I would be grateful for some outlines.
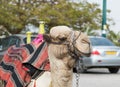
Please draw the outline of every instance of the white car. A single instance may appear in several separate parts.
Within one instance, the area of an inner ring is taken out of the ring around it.
[[[120,65],[120,47],[116,46],[108,39],[103,37],[95,36],[91,36],[89,37],[91,42],[92,48],[91,56],[89,57],[84,57],[79,59],[81,60],[77,61],[75,70],[78,72],[84,72],[88,70],[86,69],[95,68],[108,68],[109,72],[112,73],[117,73],[119,71]]]

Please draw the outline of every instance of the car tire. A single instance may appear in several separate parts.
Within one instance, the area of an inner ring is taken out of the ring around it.
[[[112,73],[118,73],[119,69],[120,68],[108,68],[109,72]]]
[[[73,67],[73,72],[78,73],[83,73],[87,71],[87,67],[86,69],[85,67],[82,60],[77,60],[74,68]]]
[[[83,67],[76,67],[74,70],[74,72],[79,73],[84,73],[88,70],[83,68]]]
[[[85,71],[77,68],[73,68],[73,72],[76,73],[84,73]]]

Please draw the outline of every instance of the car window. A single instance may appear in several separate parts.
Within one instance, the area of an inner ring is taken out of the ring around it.
[[[106,38],[90,38],[90,39],[92,46],[114,46],[114,45],[111,41]]]
[[[8,49],[10,46],[15,45],[15,44],[20,42],[20,39],[17,37],[12,36],[8,37],[1,39],[0,46],[0,51]]]

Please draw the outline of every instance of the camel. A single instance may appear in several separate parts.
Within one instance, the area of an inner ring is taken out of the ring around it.
[[[90,54],[91,48],[90,41],[87,36],[88,35],[86,35],[80,31],[75,31],[66,26],[57,26],[52,28],[51,29],[49,34],[47,34],[43,35],[44,38],[48,45],[48,52],[50,64],[51,70],[51,75],[50,73],[51,79],[50,77],[51,81],[51,87],[72,87],[73,68],[76,60],[78,58],[81,56],[89,56]]]
[[[52,28],[51,29],[49,34],[44,34],[43,37],[46,43],[47,43],[48,49],[48,56],[50,64],[50,71],[46,71],[39,77],[36,80],[32,79],[30,83],[27,87],[35,87],[36,84],[36,87],[72,87],[72,86],[73,68],[76,61],[79,57],[86,56],[90,56],[91,49],[90,40],[89,40],[87,35],[80,31],[75,31],[70,28],[66,26],[56,26]]]

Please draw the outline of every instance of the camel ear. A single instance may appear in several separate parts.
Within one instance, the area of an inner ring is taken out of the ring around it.
[[[43,37],[46,42],[51,42],[50,34],[43,34]]]

